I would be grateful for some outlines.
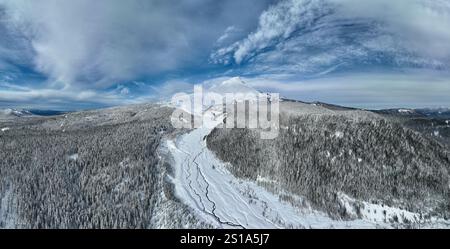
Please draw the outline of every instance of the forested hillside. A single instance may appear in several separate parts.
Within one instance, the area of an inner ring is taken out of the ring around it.
[[[282,103],[280,134],[275,140],[260,140],[258,131],[246,129],[215,129],[208,137],[208,147],[226,162],[230,162],[229,168],[236,176],[254,180],[265,179],[259,183],[277,192],[286,191],[306,197],[316,208],[323,210],[336,217],[349,218],[349,211],[342,203],[340,194],[344,193],[354,199],[396,207],[430,216],[436,216],[446,218],[450,218],[450,154],[444,145],[383,116],[363,111],[348,111],[332,110],[321,107],[298,103]]]
[[[9,129],[0,132],[0,196],[1,200],[0,213],[0,227],[39,228],[128,228],[179,227],[195,220],[181,204],[170,200],[171,192],[170,187],[165,181],[165,172],[168,165],[161,160],[157,151],[162,137],[174,131],[169,120],[172,109],[149,105],[144,105],[95,111],[74,113],[54,117],[23,120],[7,124]],[[181,218],[167,220],[166,215],[177,216],[177,212]]]

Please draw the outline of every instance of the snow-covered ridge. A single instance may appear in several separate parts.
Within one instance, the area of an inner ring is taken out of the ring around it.
[[[413,113],[413,110],[409,109],[399,109],[398,112],[401,113]]]
[[[4,109],[0,110],[0,117],[18,117],[31,116],[33,115],[30,111],[26,110],[19,110],[8,108],[9,109]]]

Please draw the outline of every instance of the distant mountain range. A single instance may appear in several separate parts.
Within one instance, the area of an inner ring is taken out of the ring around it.
[[[20,117],[41,116],[51,116],[60,115],[68,112],[52,110],[29,109],[14,109],[8,108],[6,109],[1,109],[0,112],[0,118],[9,118]]]
[[[422,117],[440,119],[450,119],[450,108],[429,108],[411,109],[400,108],[396,109],[391,109],[377,110],[373,112],[383,114],[400,116],[417,117]]]

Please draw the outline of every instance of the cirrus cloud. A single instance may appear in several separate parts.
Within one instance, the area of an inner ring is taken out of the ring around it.
[[[217,49],[211,56],[212,61],[221,64],[232,64],[239,65],[257,73],[268,72],[318,73],[332,69],[343,68],[353,70],[365,65],[372,67],[376,66],[387,67],[412,67],[442,69],[450,68],[450,3],[443,0],[434,1],[424,0],[399,0],[395,1],[385,0],[362,1],[358,0],[284,0],[270,7],[260,16],[258,28],[246,37],[231,44]]]
[[[112,85],[120,81],[133,79],[148,75],[154,75],[182,69],[199,62],[200,57],[213,46],[215,40],[221,35],[221,31],[232,24],[244,29],[248,28],[252,19],[256,19],[260,12],[267,6],[268,0],[260,1],[240,1],[234,0],[221,2],[212,0],[178,1],[174,0],[98,0],[94,1],[84,0],[71,1],[45,0],[36,1],[28,0],[0,0],[0,8],[4,13],[2,22],[14,36],[20,35],[26,38],[33,53],[31,66],[35,69],[61,85],[85,84],[101,87]],[[22,54],[14,51],[15,57]],[[17,40],[12,40],[7,44],[13,44]]]

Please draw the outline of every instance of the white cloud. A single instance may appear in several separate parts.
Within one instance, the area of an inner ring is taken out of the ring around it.
[[[124,95],[128,95],[130,92],[131,91],[127,88],[125,87],[121,89],[120,94]]]
[[[29,42],[34,54],[32,60],[36,69],[62,85],[87,85],[98,88],[114,85],[118,81],[135,79],[143,75],[150,75],[186,67],[197,61],[201,54],[211,49],[223,29],[233,24],[246,27],[249,20],[256,19],[268,1],[233,1],[198,0],[192,1],[162,0],[98,0],[94,1],[88,0],[65,1],[53,0],[0,0],[0,9],[4,8],[7,18],[2,22],[17,36],[25,36]],[[15,51],[13,55],[18,56],[22,53]],[[2,47],[0,43],[0,55],[2,58]]]
[[[231,1],[201,0],[182,1],[174,0],[94,0],[61,1],[57,0],[0,0],[0,105],[13,106],[26,103],[43,105],[47,103],[67,109],[79,105],[93,107],[101,105],[114,105],[153,100],[157,94],[165,95],[183,88],[188,83],[169,82],[156,87],[148,83],[133,81],[139,79],[158,79],[162,76],[193,68],[198,72],[202,66],[208,68],[204,59],[228,26],[231,38],[236,30],[248,31],[253,29],[259,15],[267,6],[271,0]],[[3,77],[10,74],[18,76],[10,80]]]
[[[0,82],[0,89],[5,89],[16,90],[20,90],[24,91],[29,90],[29,88],[24,86],[21,86],[16,84],[12,84],[8,82]]]
[[[154,86],[150,86],[152,94],[152,95],[156,96],[160,99],[170,99],[171,96],[177,93],[184,92],[189,93],[187,92],[192,92],[194,84],[195,83],[182,80],[170,80],[160,84]]]
[[[43,103],[69,103],[73,102],[84,103],[82,102],[94,103],[102,105],[114,105],[123,104],[127,102],[126,100],[118,97],[114,95],[106,94],[100,94],[94,91],[82,91],[74,93],[73,91],[66,91],[51,89],[35,89],[31,90],[24,91],[4,90],[0,91],[0,102],[14,103],[31,104],[42,102]]]
[[[0,107],[18,107],[47,108],[54,109],[73,110],[79,108],[90,108],[102,106],[111,106],[136,103],[133,99],[128,98],[128,94],[122,94],[127,88],[123,87],[118,91],[103,91],[84,89],[76,86],[64,88],[53,88],[44,86],[40,87],[19,85],[7,82],[0,82]]]
[[[39,1],[17,0],[10,1],[5,0],[1,2],[6,6],[11,18],[10,21],[29,37],[36,53],[35,64],[38,70],[50,76],[55,80],[68,84],[76,82],[95,82],[99,84],[111,84],[116,80],[125,79],[141,73],[169,69],[175,67],[182,51],[186,51],[190,43],[183,33],[179,32],[181,20],[175,15],[168,19],[164,17],[172,14],[168,8],[155,9],[141,1],[130,1],[125,4],[121,1],[90,1],[86,0],[72,1],[61,1],[47,0]]]
[[[391,66],[404,66],[438,68],[449,68],[450,61],[450,2],[443,0],[432,1],[426,0],[373,0],[369,1],[353,0],[284,0],[267,9],[260,17],[257,29],[245,38],[228,46],[221,47],[211,55],[213,61],[217,63],[226,63],[234,62],[238,64],[247,63],[249,67],[259,72],[270,70],[280,71],[287,70],[298,73],[325,70],[321,67],[330,67],[342,63],[359,65],[364,64],[380,64],[387,63]]]
[[[242,31],[242,30],[237,28],[234,26],[231,26],[227,27],[223,34],[217,39],[216,44],[221,45],[223,45],[227,42],[236,38],[236,36],[243,32]]]

